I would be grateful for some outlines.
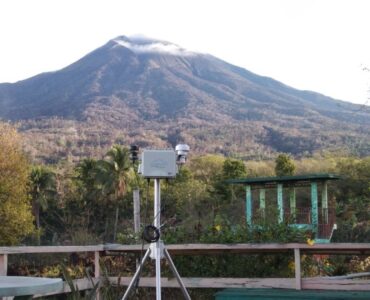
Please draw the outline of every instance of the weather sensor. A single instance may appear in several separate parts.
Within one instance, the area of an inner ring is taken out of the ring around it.
[[[174,178],[177,173],[176,156],[175,151],[171,150],[143,150],[141,158],[141,164],[139,167],[139,173],[145,178]]]
[[[181,165],[186,163],[188,152],[189,154],[190,148],[187,144],[179,144],[175,147],[176,157],[177,155],[176,160],[177,164]]]
[[[147,250],[138,267],[121,300],[127,300],[131,291],[139,278],[145,261],[149,257],[155,260],[156,280],[156,300],[161,300],[161,258],[167,259],[168,263],[178,282],[186,300],[191,300],[190,296],[170,256],[168,251],[165,247],[163,242],[160,238],[161,218],[160,179],[170,178],[174,178],[178,171],[178,166],[185,163],[190,149],[188,145],[184,144],[178,144],[175,149],[159,150],[143,150],[141,154],[141,162],[139,166],[139,174],[145,178],[150,179],[154,179],[154,220],[152,225],[147,225],[142,237],[151,244]],[[138,152],[138,147],[132,147],[131,151],[133,159]]]

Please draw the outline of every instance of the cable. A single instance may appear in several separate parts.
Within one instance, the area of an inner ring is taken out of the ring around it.
[[[146,225],[143,231],[142,238],[149,243],[154,243],[158,241],[160,237],[160,230],[156,227],[153,225]]]

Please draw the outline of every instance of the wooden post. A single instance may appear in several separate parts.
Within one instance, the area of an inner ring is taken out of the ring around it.
[[[296,290],[301,290],[301,266],[300,253],[300,249],[298,248],[294,248],[294,254],[295,272],[295,276]]]
[[[327,181],[324,181],[322,185],[322,212],[323,222],[324,224],[328,224],[328,196],[327,185]]]
[[[248,185],[246,187],[246,221],[248,226],[252,226],[252,196],[251,187],[252,186]]]
[[[5,276],[7,275],[8,259],[8,255],[6,254],[0,254],[0,276]]]
[[[95,276],[93,277],[98,278],[100,277],[100,253],[99,251],[95,251],[94,254],[94,272]]]
[[[311,206],[312,222],[313,230],[315,234],[315,239],[319,238],[318,237],[318,197],[317,182],[311,182]]]
[[[136,234],[140,232],[140,191],[139,189],[135,189],[133,192],[134,210],[134,231]]]
[[[284,220],[284,213],[283,196],[283,185],[281,184],[277,184],[277,199],[279,214],[279,223],[282,223]]]
[[[266,189],[262,188],[261,187],[259,196],[260,198],[260,209],[262,216],[263,220],[265,217],[265,190]]]
[[[96,284],[100,285],[100,275],[101,277],[100,270],[100,253],[99,251],[95,251],[94,254],[94,278],[96,279],[95,284]],[[102,299],[101,296],[100,288],[98,288],[96,292],[96,300],[100,300]]]

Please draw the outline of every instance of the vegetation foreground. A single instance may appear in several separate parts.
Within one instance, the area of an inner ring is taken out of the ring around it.
[[[135,173],[137,167],[131,163],[128,149],[120,145],[113,145],[103,158],[85,158],[76,164],[66,161],[51,165],[41,164],[32,164],[32,158],[26,156],[22,150],[22,140],[14,128],[7,124],[0,123],[0,218],[2,222],[0,229],[0,246],[23,245],[82,245],[104,243],[141,243],[141,236],[133,231],[133,190],[139,189],[141,194],[142,225],[152,224],[153,189],[151,185]],[[333,242],[370,242],[370,157],[347,157],[331,154],[293,160],[288,154],[281,154],[273,161],[244,161],[233,158],[214,155],[192,156],[188,165],[182,167],[176,179],[162,183],[162,196],[163,238],[166,243],[183,243],[202,242],[206,243],[269,242],[306,242],[307,234],[284,224],[278,225],[274,219],[265,220],[255,231],[246,227],[244,214],[245,194],[243,188],[226,184],[225,180],[234,178],[314,173],[335,173],[341,175],[342,179],[330,185],[330,194],[335,196],[337,204],[336,214],[338,227],[333,236]],[[247,257],[227,255],[212,257],[176,257],[175,262],[182,276],[215,276],[254,277],[293,276],[292,258],[284,255],[261,255]],[[92,257],[34,256],[25,255],[15,261],[10,257],[9,274],[45,276],[75,278],[86,276]],[[340,275],[345,273],[370,271],[370,257],[326,257],[318,260],[311,257],[304,258],[304,274],[309,275]],[[135,267],[135,257],[120,258],[102,260],[106,274],[129,275]],[[215,291],[191,291],[195,299],[210,299]],[[121,292],[112,287],[105,291],[107,299],[116,299]],[[137,293],[137,299],[146,299],[153,291],[144,289]],[[154,273],[149,265],[145,272]],[[166,291],[171,294],[177,291]]]

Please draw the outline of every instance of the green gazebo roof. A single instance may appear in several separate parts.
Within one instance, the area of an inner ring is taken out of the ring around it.
[[[227,180],[226,182],[232,184],[237,184],[252,185],[250,186],[257,185],[269,186],[283,183],[281,184],[296,185],[294,184],[301,185],[308,184],[312,182],[317,182],[329,180],[336,180],[340,179],[340,176],[333,174],[307,174],[305,175],[290,176],[270,177],[244,178]]]

